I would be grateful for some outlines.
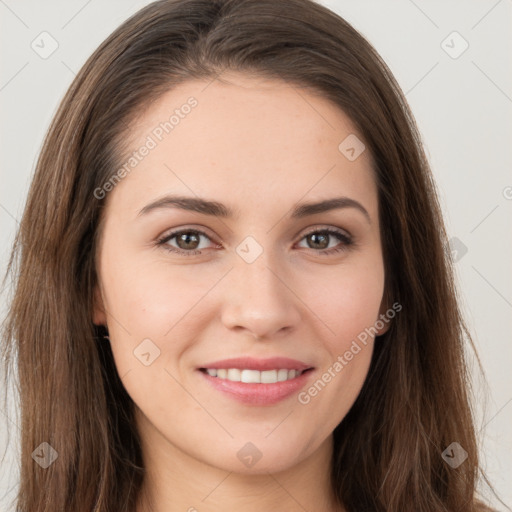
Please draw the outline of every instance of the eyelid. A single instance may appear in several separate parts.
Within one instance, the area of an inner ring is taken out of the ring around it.
[[[182,232],[193,231],[206,236],[211,239],[216,239],[216,235],[212,231],[207,228],[203,226],[193,225],[185,225],[178,227],[165,230],[162,234],[157,236],[157,240],[161,240],[169,237],[170,236],[176,235]]]
[[[310,228],[306,228],[305,227],[306,231],[301,230],[296,236],[299,236],[301,233],[301,239],[309,234],[314,233],[318,231],[333,231],[344,235],[348,238],[352,239],[353,237],[351,233],[346,229],[331,225],[322,225],[317,224],[313,226],[308,230]]]

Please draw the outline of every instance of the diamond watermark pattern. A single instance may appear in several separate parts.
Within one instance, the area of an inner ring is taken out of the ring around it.
[[[452,442],[442,453],[442,457],[445,462],[449,464],[454,469],[458,468],[468,457],[468,453],[464,450],[460,444],[456,442]]]
[[[456,59],[460,57],[468,48],[469,44],[458,31],[452,31],[441,43],[441,47],[452,59]]]
[[[159,357],[161,352],[158,346],[148,338],[146,338],[135,348],[133,352],[136,358],[140,361],[146,366],[150,365]]]
[[[456,237],[452,237],[449,241],[449,246],[452,259],[455,264],[463,258],[468,251],[467,247],[460,239]]]
[[[31,455],[34,461],[40,465],[43,469],[47,469],[58,457],[58,453],[51,445],[46,442],[43,442],[33,451]]]
[[[248,236],[237,246],[236,250],[237,254],[249,264],[254,262],[263,252],[263,248],[252,236]]]
[[[249,468],[254,466],[262,457],[262,453],[252,442],[247,442],[237,453],[238,458],[243,464]]]
[[[341,153],[350,161],[354,161],[366,150],[364,143],[354,134],[350,134],[339,144],[338,148]]]
[[[43,31],[31,42],[31,48],[43,59],[47,59],[58,49],[59,45],[57,41],[49,32]]]

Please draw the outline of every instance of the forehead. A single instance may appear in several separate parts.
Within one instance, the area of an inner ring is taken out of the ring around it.
[[[344,151],[348,142],[359,152],[363,147],[363,138],[347,115],[333,103],[310,90],[283,81],[232,73],[222,75],[220,79],[205,81],[188,81],[169,91],[138,114],[128,134],[129,148],[121,164],[128,171],[112,193],[114,202],[122,201],[131,210],[164,193],[176,192],[219,199],[232,204],[235,209],[243,205],[261,206],[265,198],[296,202],[303,198],[324,198],[334,191],[365,200],[370,210],[377,201],[370,151],[365,150],[355,159],[349,159]]]

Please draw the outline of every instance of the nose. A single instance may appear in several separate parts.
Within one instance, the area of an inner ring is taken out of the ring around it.
[[[222,295],[222,323],[227,328],[241,333],[246,332],[260,339],[270,338],[282,333],[292,331],[298,324],[301,318],[299,309],[300,301],[293,292],[293,283],[288,273],[271,262],[264,251],[256,261],[248,263],[241,259],[238,260],[225,283]]]

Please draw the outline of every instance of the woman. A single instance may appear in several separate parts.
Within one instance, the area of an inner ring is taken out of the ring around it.
[[[475,494],[480,470],[463,349],[466,331],[457,303],[442,219],[433,181],[412,115],[390,71],[369,43],[339,16],[310,0],[162,0],[145,7],[122,25],[92,55],[69,88],[45,140],[11,259],[19,274],[5,332],[4,351],[10,365],[17,354],[21,405],[21,476],[17,511],[227,511],[231,510],[386,511],[485,511]]]

